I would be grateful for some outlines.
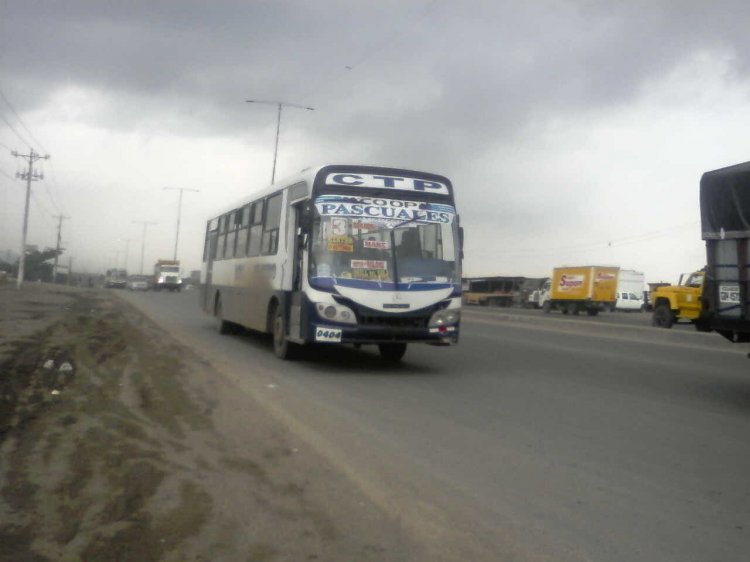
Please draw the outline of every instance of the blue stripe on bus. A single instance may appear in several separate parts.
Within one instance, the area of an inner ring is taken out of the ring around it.
[[[337,195],[320,195],[315,199],[315,203],[327,201],[332,202],[359,202],[361,196],[351,195]],[[449,212],[455,214],[455,209],[452,205],[432,202],[417,202],[425,206],[423,210],[427,209],[440,212]],[[370,197],[370,199],[378,199],[376,198]]]
[[[314,286],[331,289],[338,285],[343,287],[364,289],[378,291],[426,291],[447,289],[452,288],[460,293],[460,287],[449,283],[405,283],[381,282],[366,280],[339,278],[335,279],[328,277],[318,277],[314,279]]]
[[[733,305],[723,308],[718,308],[717,311],[719,314],[730,311],[736,309],[740,309],[742,305],[736,304],[738,305]]]

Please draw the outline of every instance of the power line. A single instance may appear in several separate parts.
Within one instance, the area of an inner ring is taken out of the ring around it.
[[[61,191],[58,186],[56,181],[53,164],[50,161],[49,166],[49,179],[55,193],[59,196],[61,195]],[[64,205],[62,205],[62,199],[59,200],[55,197],[48,191],[48,195],[53,202],[53,205],[61,214],[64,210]]]
[[[39,213],[46,223],[51,224],[49,217],[54,215],[50,211],[45,206],[41,204],[36,194],[32,190],[31,194],[31,198]]]
[[[314,108],[306,106],[295,104],[274,100],[275,101],[261,100],[246,100],[246,103],[252,103],[272,105],[276,105],[278,110],[277,115],[277,125],[275,141],[275,146],[272,173],[271,184],[273,184],[275,179],[275,172],[277,160],[280,129],[282,110],[284,106],[314,111]]]
[[[14,180],[17,178],[14,178],[4,171],[5,170],[0,169],[0,174],[1,174],[8,178],[9,179]]]
[[[615,239],[598,241],[589,243],[551,248],[537,249],[524,249],[508,254],[503,254],[504,257],[525,257],[531,255],[540,256],[553,255],[557,253],[574,251],[585,252],[612,247],[618,247],[647,241],[698,225],[698,221],[693,221],[663,229]],[[496,256],[500,253],[493,253],[492,256]]]
[[[0,96],[16,117],[21,125],[31,138],[43,151],[48,152],[46,148],[35,137],[31,131],[26,125],[9,101],[2,91],[0,89]]]
[[[415,28],[416,23],[423,19],[430,14],[439,0],[433,0],[423,8],[420,13],[415,11],[412,17],[407,16],[399,19],[401,22],[401,26],[397,28],[384,38],[377,42],[373,42],[355,62],[350,62],[344,66],[344,71],[339,71],[339,75],[333,75],[331,79],[323,79],[306,90],[302,90],[302,97],[307,98],[313,97],[321,90],[324,85],[330,87],[352,71],[356,69],[387,47],[391,46],[398,42],[406,32]]]
[[[31,148],[31,144],[24,139],[23,137],[4,116],[1,112],[0,115],[0,119],[2,119],[11,130],[27,147]]]
[[[23,128],[28,134],[31,139],[45,152],[48,152],[42,143],[38,140],[30,129],[10,102],[2,90],[0,90],[0,97],[15,116]],[[61,207],[51,193],[47,184],[45,182],[44,187],[51,204],[58,212],[62,212]],[[24,140],[8,121],[3,116],[3,120],[10,127],[23,142],[30,146],[29,143]],[[54,178],[51,178],[54,187],[56,187],[54,180]],[[3,144],[1,145],[11,150],[11,149]]]

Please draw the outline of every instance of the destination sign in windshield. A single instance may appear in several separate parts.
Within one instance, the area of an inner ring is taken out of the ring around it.
[[[455,209],[449,205],[388,199],[361,197],[321,196],[314,202],[320,216],[332,216],[401,222],[406,221],[449,224],[455,216]]]

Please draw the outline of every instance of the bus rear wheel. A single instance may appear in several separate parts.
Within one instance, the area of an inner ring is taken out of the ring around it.
[[[379,351],[382,359],[389,362],[396,363],[402,359],[406,351],[407,345],[406,343],[394,343],[390,344],[378,344]]]
[[[234,331],[234,325],[230,322],[223,319],[221,298],[217,296],[215,307],[215,314],[216,326],[218,333],[223,335],[232,334]]]
[[[298,354],[299,349],[297,345],[288,341],[286,337],[286,323],[284,317],[282,307],[276,304],[273,314],[273,343],[275,355],[281,359],[287,360],[294,359]]]

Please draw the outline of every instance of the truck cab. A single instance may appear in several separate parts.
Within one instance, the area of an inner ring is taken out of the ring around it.
[[[670,329],[675,322],[684,321],[695,322],[701,314],[702,304],[701,298],[703,290],[704,272],[703,270],[681,275],[678,285],[671,285],[659,287],[652,293],[653,311],[652,326]]]

